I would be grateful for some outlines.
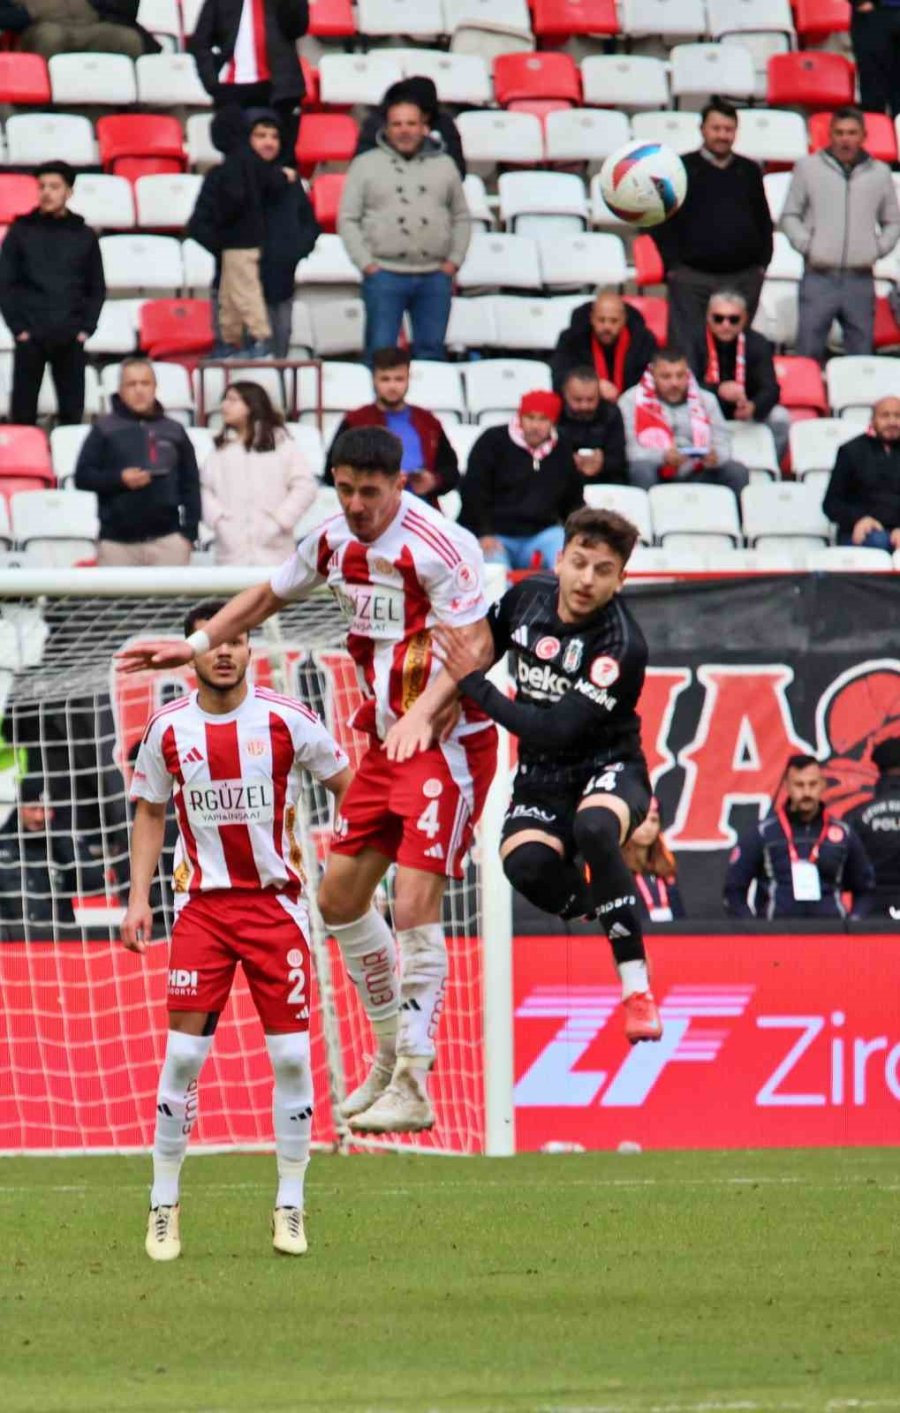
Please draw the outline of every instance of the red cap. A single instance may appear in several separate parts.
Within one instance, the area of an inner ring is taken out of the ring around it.
[[[554,424],[558,422],[562,409],[562,400],[555,392],[543,390],[535,390],[522,395],[519,406],[519,415],[535,414],[549,418]]]

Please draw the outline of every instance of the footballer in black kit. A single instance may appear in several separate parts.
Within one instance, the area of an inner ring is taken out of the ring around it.
[[[535,574],[512,587],[488,613],[495,661],[510,652],[517,697],[510,701],[473,663],[473,653],[451,629],[434,629],[439,654],[462,692],[519,739],[519,764],[501,841],[505,872],[515,888],[536,905],[563,918],[597,917],[609,939],[623,984],[627,1038],[632,1041],[660,1039],[661,1023],[649,986],[640,915],[633,880],[620,848],[647,814],[651,793],[637,712],[648,657],[644,635],[618,593],[638,531],[623,517],[611,511],[584,507],[566,521],[564,547],[554,574]]]

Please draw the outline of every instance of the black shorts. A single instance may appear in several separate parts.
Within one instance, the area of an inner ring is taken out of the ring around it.
[[[503,824],[502,838],[504,842],[523,830],[540,830],[563,842],[567,858],[574,853],[573,829],[575,814],[582,799],[594,794],[608,794],[620,798],[628,808],[630,817],[627,838],[642,823],[648,812],[652,792],[644,761],[624,761],[598,766],[586,780],[562,788],[542,771],[537,776],[517,774],[509,807]]]

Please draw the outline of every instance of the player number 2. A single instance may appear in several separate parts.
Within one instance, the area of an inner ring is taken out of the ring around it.
[[[302,1005],[305,1000],[306,977],[303,967],[290,969],[288,976],[289,982],[295,983],[287,999],[287,1005]]]
[[[440,832],[439,811],[439,801],[435,799],[429,802],[417,821],[417,828],[430,839],[434,839]]]

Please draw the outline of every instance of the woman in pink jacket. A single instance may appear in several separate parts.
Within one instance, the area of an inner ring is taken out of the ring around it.
[[[273,407],[266,390],[252,381],[237,381],[227,388],[221,409],[224,427],[201,472],[203,522],[214,532],[216,563],[226,565],[267,565],[282,563],[295,549],[294,527],[316,497],[316,481],[296,444],[285,429],[282,416]]]

